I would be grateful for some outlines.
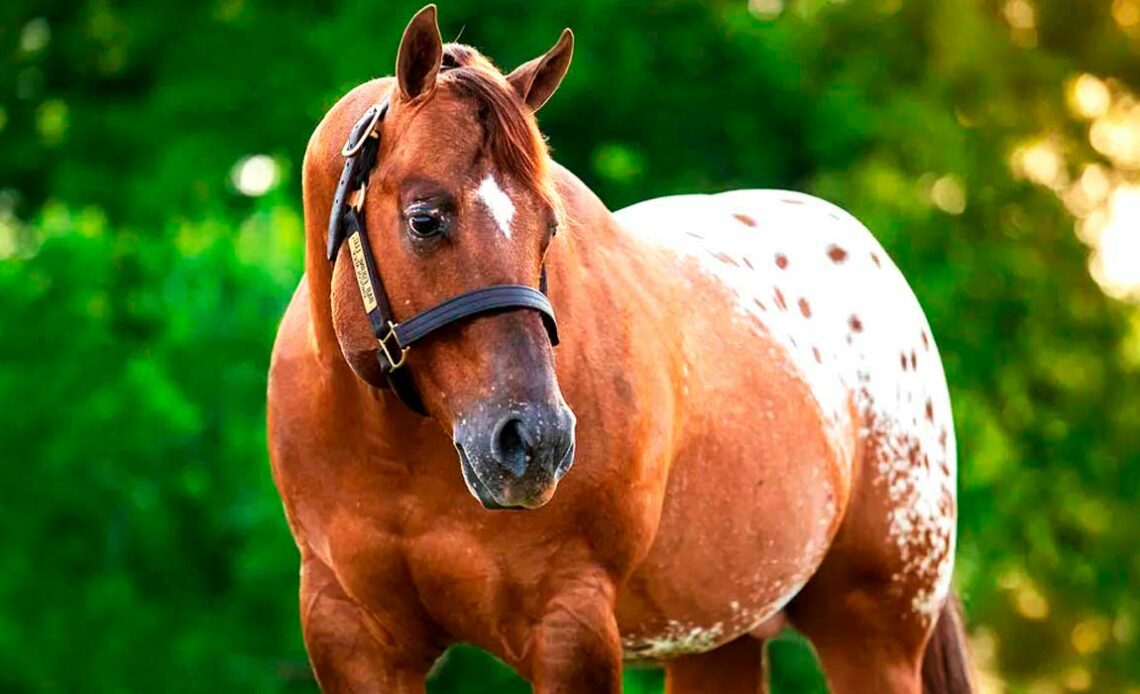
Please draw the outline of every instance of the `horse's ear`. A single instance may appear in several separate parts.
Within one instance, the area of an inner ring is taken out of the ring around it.
[[[437,12],[435,4],[429,4],[419,11],[411,20],[405,30],[399,48],[396,69],[398,84],[402,96],[408,101],[431,93],[436,85],[436,79],[442,62],[442,42],[437,23]]]
[[[533,111],[538,111],[556,91],[566,74],[571,62],[574,40],[573,33],[568,27],[562,33],[557,43],[545,54],[518,67],[507,76],[509,82]]]

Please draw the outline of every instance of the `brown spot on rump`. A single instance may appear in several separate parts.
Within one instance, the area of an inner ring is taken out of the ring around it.
[[[805,318],[811,318],[811,310],[810,305],[806,299],[800,297],[798,304],[800,310],[802,314]]]
[[[828,246],[827,254],[831,260],[836,263],[841,263],[845,261],[848,254],[846,250],[839,246],[834,244]]]
[[[925,415],[927,420],[933,422],[934,415],[932,401],[928,398],[925,404]]]
[[[765,304],[761,302],[758,298],[754,298],[754,302],[762,311],[766,311],[767,310]]]
[[[862,332],[863,326],[861,321],[856,314],[852,314],[849,320],[849,325],[850,329],[854,332]]]
[[[775,298],[777,306],[782,310],[787,310],[787,305],[784,296],[778,286],[775,290]]]
[[[747,257],[742,256],[741,260],[744,264],[746,266],[750,269],[755,269]]]
[[[872,260],[877,267],[881,267],[881,262],[879,257],[876,253],[872,252],[870,255]]]
[[[818,363],[822,364],[822,359],[821,354],[818,348],[814,346],[812,348],[812,352],[815,359]]]
[[[788,260],[786,256],[781,253],[777,253],[775,257],[775,261],[777,266],[781,269],[785,269],[788,264]]]
[[[732,215],[736,219],[747,226],[752,227],[756,227],[757,223],[754,218],[748,215],[741,213],[736,213]]]
[[[804,201],[799,199],[791,198],[782,198],[781,201],[787,204],[799,205],[803,205]]]
[[[723,252],[718,251],[713,253],[714,258],[715,258],[721,262],[734,266],[739,267],[739,263],[735,259]]]
[[[929,338],[924,329],[921,333],[921,338],[925,349],[929,351],[930,345]]]
[[[917,361],[916,354],[913,349],[910,354],[910,362],[912,370],[917,370]]]
[[[908,359],[906,353],[900,353],[900,359],[902,368],[905,372],[908,368]]]
[[[956,505],[953,497],[947,488],[943,487],[939,498],[938,507],[939,512],[945,516],[951,515],[954,511]],[[948,467],[944,461],[941,464],[942,469],[949,473]]]
[[[942,428],[939,438],[939,442],[940,446],[944,449],[947,447],[948,435],[946,428]]]

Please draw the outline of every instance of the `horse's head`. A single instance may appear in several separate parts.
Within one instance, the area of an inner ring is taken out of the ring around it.
[[[388,111],[377,126],[380,142],[375,167],[369,176],[362,211],[364,226],[395,320],[403,321],[464,292],[494,285],[538,286],[547,249],[558,227],[561,205],[548,168],[549,156],[533,116],[560,84],[571,59],[572,36],[568,29],[551,51],[504,76],[473,48],[441,42],[434,6],[428,6],[411,20],[401,42]],[[483,314],[446,327],[410,348],[405,361],[426,410],[452,435],[468,489],[486,508],[537,507],[547,502],[573,461],[575,417],[562,397],[555,375],[552,346],[540,312],[519,309]],[[376,386],[384,380],[377,370],[377,342],[363,311],[351,257],[341,257],[333,273],[332,312],[335,331],[346,358],[358,375]]]

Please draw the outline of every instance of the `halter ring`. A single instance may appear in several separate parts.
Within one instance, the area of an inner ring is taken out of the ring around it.
[[[343,147],[341,153],[343,157],[350,157],[358,153],[369,137],[377,137],[375,130],[383,114],[383,110],[379,105],[373,104],[365,113],[361,120],[370,116],[367,127],[361,133],[358,140],[354,142],[350,138]]]

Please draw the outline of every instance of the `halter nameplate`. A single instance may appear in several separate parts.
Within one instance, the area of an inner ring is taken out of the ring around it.
[[[360,233],[356,232],[350,237],[348,242],[356,278],[366,313],[377,309],[377,303],[373,286],[369,280],[364,255],[364,251],[360,239]]]
[[[400,323],[395,321],[364,226],[363,209],[368,180],[375,166],[380,144],[379,129],[388,110],[388,98],[369,108],[353,127],[341,153],[346,159],[330,211],[327,245],[328,260],[335,265],[339,249],[346,237],[360,295],[377,343],[377,357],[387,385],[406,406],[421,414],[427,414],[412,380],[403,367],[411,345],[446,327],[473,317],[504,311],[524,309],[539,312],[552,345],[556,346],[559,340],[553,307],[546,295],[546,272],[543,266],[538,289],[523,285],[494,285],[473,290],[451,298]],[[355,197],[350,204],[348,197],[350,190]]]

